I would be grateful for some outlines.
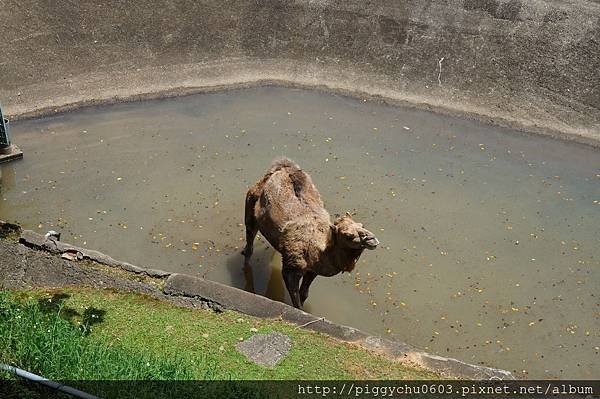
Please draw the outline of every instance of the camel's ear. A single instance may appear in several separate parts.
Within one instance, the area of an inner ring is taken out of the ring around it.
[[[346,216],[351,217],[352,217],[352,214],[350,212],[346,212]]]

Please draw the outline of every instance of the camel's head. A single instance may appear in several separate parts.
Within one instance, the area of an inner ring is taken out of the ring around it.
[[[349,213],[337,219],[333,225],[335,233],[339,241],[346,247],[356,249],[367,249],[374,250],[379,244],[379,242],[373,233],[364,228],[362,224],[354,221]]]

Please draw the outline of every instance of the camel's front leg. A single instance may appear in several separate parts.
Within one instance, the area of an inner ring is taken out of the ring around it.
[[[317,274],[311,271],[307,271],[304,275],[302,282],[299,293],[300,297],[301,304],[303,305],[306,300],[308,296],[309,290],[309,288],[311,284],[317,276]]]
[[[300,278],[301,280],[303,274],[302,267],[292,262],[283,262],[282,273],[285,284],[290,296],[293,306],[300,309],[301,308],[301,304],[299,292]]]
[[[245,215],[246,239],[246,245],[242,253],[245,257],[245,264],[248,265],[248,262],[253,252],[253,246],[254,240],[259,230],[258,226],[258,222],[255,215],[255,207],[258,197],[250,190],[247,194],[245,208]]]

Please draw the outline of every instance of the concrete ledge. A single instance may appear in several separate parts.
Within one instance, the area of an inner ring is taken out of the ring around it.
[[[208,308],[218,311],[226,309],[257,317],[279,319],[295,324],[299,327],[329,335],[339,340],[356,345],[368,350],[402,362],[408,365],[424,368],[448,378],[471,379],[513,379],[512,373],[504,370],[469,364],[452,358],[448,358],[427,353],[405,343],[390,340],[375,336],[349,326],[340,325],[277,301],[216,282],[182,274],[165,272],[160,270],[148,269],[117,260],[100,252],[78,247],[49,238],[30,230],[21,231],[19,226],[0,221],[0,231],[9,234],[20,233],[20,243],[29,247],[47,251],[55,254],[76,253],[73,259],[88,259],[129,272],[160,278],[167,277],[163,290],[164,294],[171,297],[184,297],[197,299],[206,304]]]
[[[22,230],[19,241],[26,246],[47,251],[56,254],[62,254],[68,252],[74,252],[78,254],[77,258],[86,259],[110,266],[119,268],[125,271],[159,278],[168,276],[172,273],[154,269],[148,269],[133,265],[126,262],[116,260],[111,257],[100,252],[79,247],[49,238],[29,230]]]
[[[408,364],[424,368],[440,374],[445,377],[467,379],[513,379],[512,373],[504,370],[474,365],[450,358],[430,354],[419,350],[407,344],[393,341],[370,335],[354,328],[336,324],[330,321],[299,310],[285,304],[232,287],[215,282],[182,274],[172,274],[167,280],[164,289],[164,293],[170,295],[184,296],[202,299],[217,303],[224,308],[259,317],[280,318],[304,328],[327,334],[340,340],[358,345],[368,350],[376,352]]]
[[[515,98],[511,112],[504,112],[497,106],[479,102],[457,93],[451,95],[443,88],[432,88],[427,92],[413,93],[391,79],[359,71],[350,66],[331,66],[297,61],[293,62],[278,60],[256,60],[244,58],[236,58],[196,64],[144,68],[133,71],[114,71],[109,74],[99,73],[81,80],[75,78],[66,88],[62,82],[47,82],[42,85],[20,88],[28,94],[20,97],[18,103],[9,103],[7,109],[13,121],[31,119],[55,115],[87,107],[174,97],[264,86],[273,86],[308,89],[355,98],[380,101],[389,105],[407,107],[430,111],[450,116],[479,121],[488,124],[580,143],[598,148],[600,144],[600,130],[582,124],[566,123],[551,116],[551,111],[539,108],[531,109],[525,104],[518,104]],[[449,95],[454,101],[444,101]],[[8,99],[16,97],[8,93]]]

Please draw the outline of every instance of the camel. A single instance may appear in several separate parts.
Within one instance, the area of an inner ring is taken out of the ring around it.
[[[309,287],[317,276],[333,276],[341,272],[351,272],[365,249],[373,250],[378,246],[379,242],[373,233],[364,228],[362,224],[354,221],[349,213],[336,219],[333,223],[310,176],[291,160],[285,158],[274,161],[263,177],[247,191],[245,206],[246,245],[242,252],[248,265],[253,252],[253,242],[259,230],[275,250],[282,254],[282,276],[294,307],[301,309],[308,296]]]

